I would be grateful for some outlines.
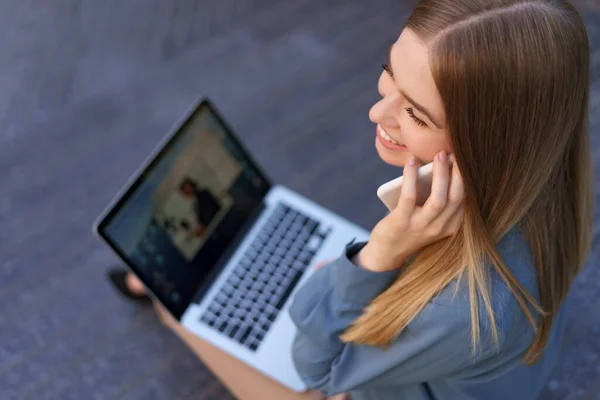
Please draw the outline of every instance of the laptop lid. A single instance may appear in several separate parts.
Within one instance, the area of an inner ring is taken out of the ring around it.
[[[96,232],[122,259],[172,314],[179,319],[200,287],[214,274],[220,259],[234,242],[238,233],[261,207],[264,198],[271,187],[271,183],[208,99],[199,100],[158,146],[148,160],[115,199],[95,225]]]

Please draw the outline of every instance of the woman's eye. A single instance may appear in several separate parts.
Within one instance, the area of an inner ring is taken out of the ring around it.
[[[426,123],[417,117],[414,113],[414,111],[412,107],[406,107],[405,109],[408,114],[413,121],[418,125],[420,126],[424,126],[427,124]],[[394,78],[393,73],[389,65],[390,64],[385,63],[381,65],[383,69],[392,79]]]
[[[408,114],[415,123],[420,126],[425,126],[426,124],[426,123],[417,117],[414,113],[414,111],[412,107],[411,107],[404,108]]]

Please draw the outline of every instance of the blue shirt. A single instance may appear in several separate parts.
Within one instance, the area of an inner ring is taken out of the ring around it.
[[[362,313],[365,306],[394,281],[400,271],[374,272],[358,267],[351,262],[352,257],[364,244],[350,244],[340,258],[316,271],[297,292],[290,308],[290,314],[298,329],[293,346],[293,359],[297,370],[304,382],[310,387],[331,395],[349,391],[353,400],[456,400],[471,399],[494,400],[531,400],[537,397],[558,359],[565,325],[565,303],[555,318],[546,348],[541,358],[531,368],[520,361],[534,339],[533,330],[512,293],[495,271],[490,271],[492,303],[499,335],[498,346],[492,342],[487,313],[483,303],[479,302],[481,340],[479,349],[473,354],[471,344],[471,319],[468,290],[465,277],[460,283],[455,281],[429,302],[425,308],[385,350],[370,346],[343,343],[338,336]],[[496,245],[501,257],[517,279],[534,299],[539,300],[536,271],[530,249],[520,228],[515,227]]]

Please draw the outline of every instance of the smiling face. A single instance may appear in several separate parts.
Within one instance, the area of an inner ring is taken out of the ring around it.
[[[371,108],[369,115],[370,120],[377,124],[376,148],[380,156],[386,163],[402,167],[412,155],[422,164],[431,162],[437,153],[444,150],[451,154],[446,118],[439,93],[430,70],[427,47],[409,29],[405,29],[390,50],[389,61],[379,79],[378,89],[382,99]]]

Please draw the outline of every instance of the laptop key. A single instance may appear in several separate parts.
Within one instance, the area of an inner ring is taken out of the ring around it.
[[[295,259],[300,252],[301,250],[299,247],[295,246],[293,246],[287,251],[286,258]]]
[[[323,238],[323,239],[327,237],[331,231],[331,227],[319,227],[319,230],[315,232],[315,234]]]
[[[239,265],[244,268],[246,268],[252,265],[252,260],[249,254],[245,254],[243,258],[240,260]],[[255,251],[254,253],[256,254]],[[237,268],[236,269],[237,271]]]
[[[282,238],[282,240],[289,240],[296,243],[298,235],[302,232],[297,232],[292,230],[288,230]]]
[[[269,254],[273,254],[275,251],[277,247],[276,245],[270,242],[265,246],[265,247],[263,251],[265,251],[269,253]]]
[[[270,260],[270,264],[271,263],[275,265],[279,265],[282,260],[282,257],[278,255],[274,255]]]
[[[257,266],[260,268],[264,267],[265,263],[266,265],[270,258],[270,255],[266,253],[262,252],[261,252],[257,258],[255,262],[256,266]]]
[[[300,272],[296,272],[293,276],[290,284],[282,295],[280,300],[275,307],[279,310],[281,309],[290,295],[300,279],[302,275],[302,273]]]
[[[278,314],[276,313],[272,313],[267,317],[271,322],[275,321],[276,318]]]
[[[277,267],[272,261],[268,261],[270,262],[263,268],[263,272],[266,273],[272,273]]]
[[[271,293],[275,294],[275,290],[277,290],[277,284],[276,286],[273,282],[269,282],[265,287],[265,289],[264,289],[266,293]]]
[[[263,324],[268,324],[270,322],[267,317],[266,314],[261,314],[258,319],[258,323],[262,325]]]
[[[233,338],[238,331],[239,330],[239,326],[238,325],[234,325],[230,332],[229,333],[229,337],[232,338]]]
[[[268,242],[269,238],[269,234],[265,231],[264,230],[260,232],[257,237],[257,241],[263,245]]]
[[[258,256],[258,254],[255,250],[251,249],[250,248],[246,254],[246,256],[250,261],[254,262]],[[244,266],[247,267],[251,264],[246,262]]]
[[[236,308],[234,312],[234,317],[236,318],[240,318],[244,313],[241,309],[237,308]]]
[[[305,229],[311,234],[313,234],[319,224],[314,220],[308,220],[305,225]]]
[[[273,276],[273,280],[274,278],[275,282],[279,282],[278,287],[279,289],[279,285],[283,278],[285,278],[285,273],[286,269],[282,268],[278,268],[278,269],[274,271]]]
[[[320,248],[322,243],[322,239],[320,237],[316,236],[311,236],[313,237],[310,237],[306,245],[306,249],[307,251],[316,252]]]
[[[270,297],[268,293],[262,292],[264,293],[260,293],[259,296],[256,300],[256,301],[259,306],[259,307],[264,305],[262,304],[265,303],[269,300]]]
[[[284,277],[281,281],[282,285],[277,288],[276,291],[276,295],[277,297],[281,297],[285,292],[287,286],[285,286],[284,287],[283,282],[285,279]]]
[[[296,259],[289,254],[286,254],[286,255],[283,259],[280,264],[280,266],[285,268],[290,269],[295,260]]]
[[[288,218],[284,218],[281,222],[279,227],[283,229],[285,228],[286,229],[290,227],[293,223],[294,221]]]
[[[270,272],[264,271],[258,275],[258,280],[265,283],[269,281],[271,275]]]
[[[249,326],[247,327],[246,327],[241,336],[239,341],[240,343],[244,343],[244,342],[248,337],[252,330],[252,328],[253,327]]]
[[[253,303],[249,300],[244,300],[240,303],[240,307],[243,308],[247,308],[251,306],[252,304]]]
[[[285,238],[288,231],[287,228],[278,228],[273,234],[273,238],[278,242],[279,242]]]
[[[309,252],[305,251],[299,254],[298,259],[298,260],[306,264],[309,263],[313,256],[313,254]]]
[[[273,307],[280,301],[281,297],[282,296],[272,295],[267,299],[265,303]]]
[[[227,326],[227,322],[225,321],[219,326],[218,330],[222,332],[224,332]]]
[[[285,288],[290,287],[288,286],[292,283],[293,279],[294,272],[293,271],[289,273],[289,276],[287,276],[281,281],[282,289]]]
[[[225,304],[227,302],[228,298],[225,294],[221,293],[218,293],[215,298],[216,301],[221,304]]]
[[[304,225],[309,221],[309,218],[301,214],[298,214],[295,218],[294,222],[297,223]]]
[[[287,252],[287,250],[286,249],[282,247],[275,248],[274,255],[281,257],[285,256]]]
[[[264,225],[262,234],[266,235],[265,238],[265,242],[268,242],[269,240],[276,228],[276,224],[269,221]]]
[[[301,243],[303,247],[305,245],[302,242],[305,242],[309,239],[311,235],[306,231],[303,231],[299,233],[297,237],[297,242],[301,242]]]
[[[283,238],[278,245],[278,248],[288,249],[292,244],[293,242],[294,241],[288,238]]]
[[[303,249],[304,248],[304,244],[301,241],[297,240],[297,241],[295,240],[290,249],[290,254],[295,253],[295,255],[299,254]]]

